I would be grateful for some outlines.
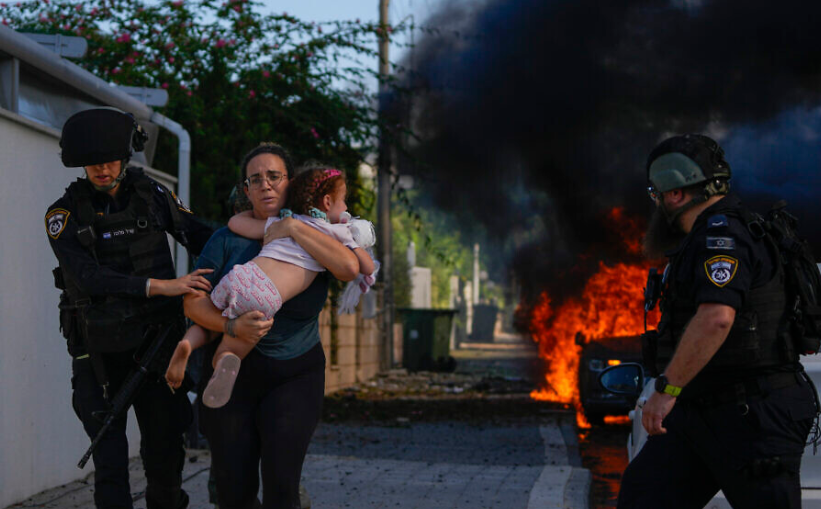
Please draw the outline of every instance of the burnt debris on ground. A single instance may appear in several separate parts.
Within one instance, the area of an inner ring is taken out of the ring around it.
[[[533,387],[532,382],[524,379],[511,377],[484,376],[477,374],[421,372],[409,373],[403,369],[389,371],[373,379],[338,391],[325,397],[323,409],[323,422],[329,423],[354,421],[401,425],[413,422],[424,422],[450,420],[474,421],[478,424],[515,421],[534,422],[558,411],[568,411],[568,405],[533,401],[529,394]]]

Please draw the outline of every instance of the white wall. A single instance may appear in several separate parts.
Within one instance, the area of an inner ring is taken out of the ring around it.
[[[82,169],[65,169],[59,159],[58,133],[0,108],[0,508],[17,502],[43,490],[86,476],[92,469],[92,461],[81,471],[75,466],[90,443],[71,407],[70,358],[58,327],[58,290],[54,289],[51,271],[57,262],[48,242],[44,226],[44,217],[47,207],[62,195],[66,186],[82,173]],[[138,442],[134,416],[130,414],[129,419],[130,455],[138,455]]]
[[[419,267],[411,267],[410,272],[410,277],[412,289],[411,294],[411,308],[422,309],[427,309],[431,308],[432,300],[431,294],[432,276],[431,268]]]

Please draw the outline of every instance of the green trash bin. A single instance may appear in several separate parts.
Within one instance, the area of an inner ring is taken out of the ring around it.
[[[453,371],[455,367],[455,361],[450,355],[449,349],[453,318],[457,311],[452,309],[422,309],[400,308],[398,314],[403,323],[403,365],[410,371]]]

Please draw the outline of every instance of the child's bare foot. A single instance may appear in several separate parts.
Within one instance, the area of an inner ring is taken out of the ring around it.
[[[202,395],[203,404],[210,408],[218,408],[224,406],[230,399],[232,392],[241,363],[239,357],[232,353],[227,352],[215,361],[214,372],[205,389]]]
[[[192,347],[188,340],[184,339],[178,343],[169,363],[165,376],[168,385],[174,389],[179,388],[183,381],[188,360],[192,351]]]

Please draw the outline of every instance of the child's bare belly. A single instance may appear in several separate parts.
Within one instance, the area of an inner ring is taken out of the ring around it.
[[[317,272],[311,271],[290,263],[284,262],[266,257],[256,257],[252,261],[259,266],[262,271],[269,277],[277,288],[281,296],[283,301],[289,300],[293,297],[303,292],[315,279]]]

